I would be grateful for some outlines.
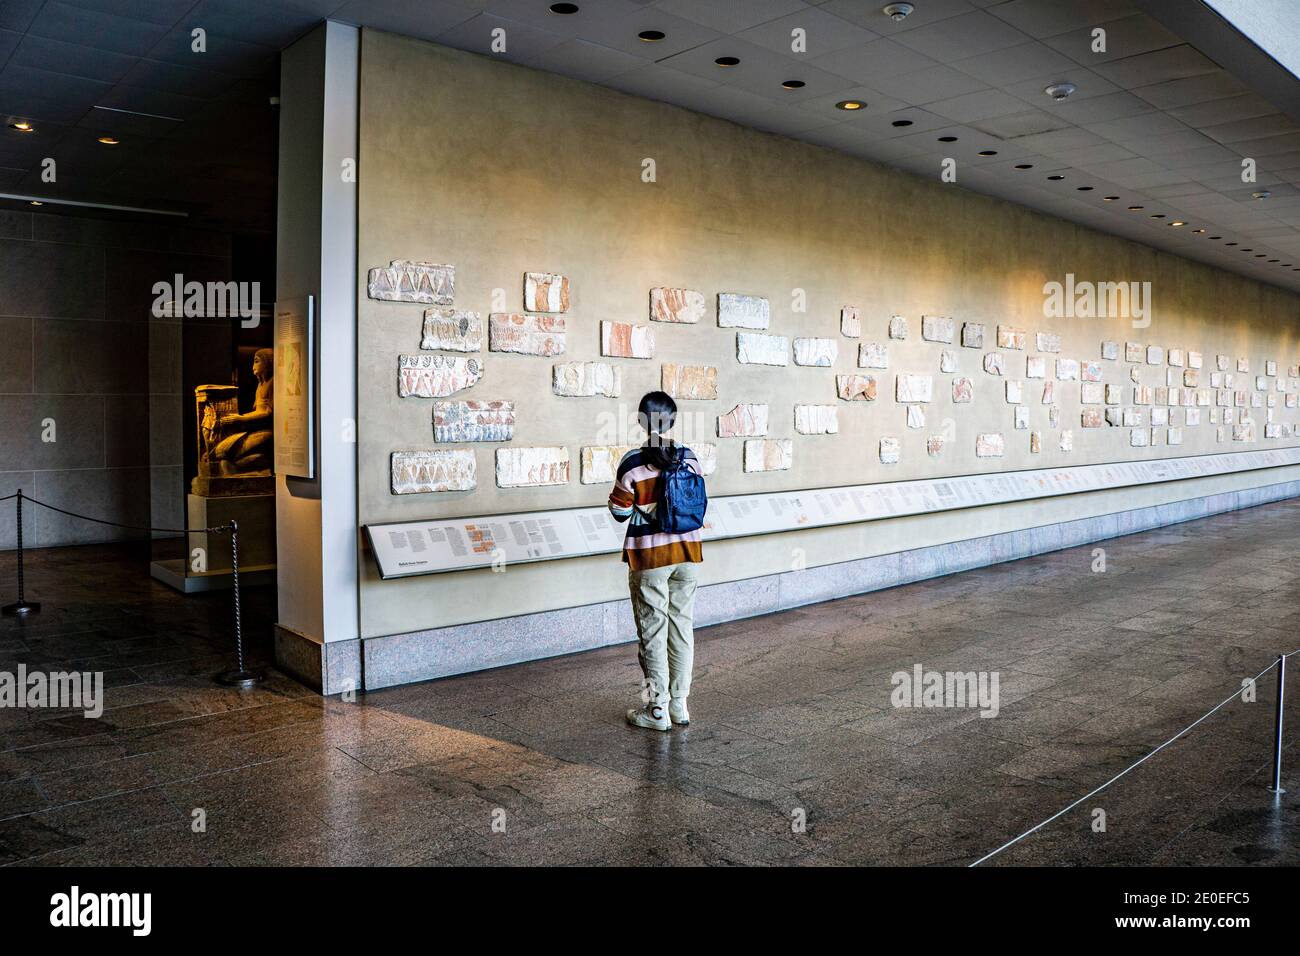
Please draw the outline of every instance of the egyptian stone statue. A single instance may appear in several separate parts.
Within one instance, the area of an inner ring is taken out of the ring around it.
[[[204,385],[196,387],[196,406],[199,435],[198,475],[193,482],[192,492],[207,496],[270,493],[274,487],[271,479],[273,463],[273,354],[271,349],[259,349],[253,357],[252,370],[258,382],[252,410],[241,414],[238,407],[238,387],[233,385]]]

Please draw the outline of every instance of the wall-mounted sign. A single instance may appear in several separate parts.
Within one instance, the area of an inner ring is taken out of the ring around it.
[[[1054,468],[714,498],[710,500],[704,532],[705,540],[741,537],[1131,486],[1300,464],[1300,447],[1164,459]],[[624,531],[603,506],[479,517],[439,519],[366,525],[366,530],[382,579],[617,552],[621,549]]]
[[[275,470],[277,474],[310,479],[315,477],[314,296],[305,296],[277,302],[274,311],[274,426]]]

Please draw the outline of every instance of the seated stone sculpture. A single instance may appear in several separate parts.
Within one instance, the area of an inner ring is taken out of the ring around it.
[[[268,493],[273,492],[273,354],[271,349],[261,349],[254,356],[252,370],[258,382],[252,410],[241,414],[238,408],[238,387],[231,385],[206,385],[195,388],[199,430],[199,451],[198,474],[192,485],[193,493],[208,496]]]

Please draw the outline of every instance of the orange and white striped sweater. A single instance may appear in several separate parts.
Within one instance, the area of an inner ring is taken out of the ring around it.
[[[643,449],[634,449],[623,456],[617,468],[615,484],[609,498],[609,510],[616,520],[629,522],[623,548],[623,559],[631,570],[646,570],[679,563],[702,561],[702,529],[684,533],[667,533],[660,531],[655,513],[660,470],[648,461]],[[702,474],[695,454],[687,448],[685,452],[685,465],[697,474]]]

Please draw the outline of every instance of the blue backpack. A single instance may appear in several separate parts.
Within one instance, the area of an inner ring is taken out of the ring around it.
[[[707,503],[707,495],[704,478],[689,467],[686,460],[687,448],[678,445],[676,458],[660,473],[656,511],[660,531],[667,533],[683,533],[698,530],[703,526]]]

